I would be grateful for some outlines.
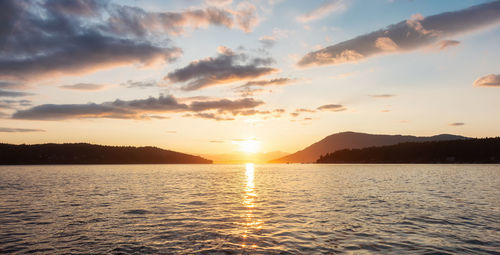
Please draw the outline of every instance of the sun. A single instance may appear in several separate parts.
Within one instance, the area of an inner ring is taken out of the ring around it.
[[[260,148],[260,141],[258,141],[254,139],[244,139],[246,140],[238,141],[237,143],[239,146],[239,150],[244,152],[247,153],[253,153],[251,154],[258,152]]]

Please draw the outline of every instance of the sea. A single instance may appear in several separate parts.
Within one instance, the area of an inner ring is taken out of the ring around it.
[[[249,164],[236,165],[62,165],[0,166],[0,254],[465,254],[500,254],[500,165],[430,165],[266,164]]]

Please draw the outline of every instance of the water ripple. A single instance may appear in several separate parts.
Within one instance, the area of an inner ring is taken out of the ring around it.
[[[404,254],[451,254],[462,253],[485,254],[500,254],[500,165],[252,165],[218,165],[44,166],[0,167],[0,254],[242,254],[319,254],[354,253]]]

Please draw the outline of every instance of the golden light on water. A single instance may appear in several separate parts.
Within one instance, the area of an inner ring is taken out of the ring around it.
[[[245,211],[243,216],[244,220],[243,224],[244,228],[244,232],[242,235],[243,239],[248,238],[250,230],[256,230],[261,229],[263,224],[262,220],[256,219],[254,213],[256,209],[256,202],[257,194],[255,190],[254,176],[255,174],[255,168],[253,163],[245,163],[246,186],[244,188],[244,193],[243,206],[245,207]],[[247,247],[254,248],[258,247],[255,244],[249,245],[245,242],[242,245],[242,247]]]

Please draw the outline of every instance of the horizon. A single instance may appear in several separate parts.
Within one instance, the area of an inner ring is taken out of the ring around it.
[[[367,135],[374,136],[383,136],[427,138],[447,136],[458,137],[457,139],[461,140],[462,138],[469,139],[485,139],[500,138],[500,136],[492,137],[469,137],[453,134],[438,134],[431,136],[417,136],[401,134],[371,134],[352,131],[343,131],[337,133],[331,134],[318,141],[315,141],[311,143],[306,147],[301,150],[294,152],[272,151],[273,152],[246,151],[240,150],[236,152],[228,153],[210,153],[194,154],[187,152],[170,150],[169,148],[165,148],[147,145],[138,146],[124,145],[115,145],[99,144],[84,142],[54,143],[32,144],[13,144],[16,145],[25,145],[29,146],[42,145],[47,145],[51,144],[56,145],[65,145],[82,144],[100,146],[142,148],[155,148],[163,150],[176,152],[189,155],[201,157],[212,161],[212,164],[221,164],[238,165],[251,163],[252,164],[267,164],[284,163],[275,161],[300,152],[333,136],[345,134]],[[335,152],[335,150],[331,151],[325,151],[326,154]],[[428,140],[432,142],[441,141],[439,140]],[[304,163],[314,163],[312,162],[301,162]],[[374,147],[380,147],[380,145],[378,146],[374,145]],[[349,147],[345,147],[347,150]],[[0,143],[1,144],[7,144],[5,143]]]
[[[196,155],[237,155],[250,158],[266,153],[294,153],[332,134],[343,132],[375,134],[427,136],[450,134],[471,137],[499,137],[500,116],[492,109],[499,109],[500,67],[500,1],[372,1],[368,3],[359,1],[329,0],[306,3],[299,1],[158,1],[79,1],[65,2],[43,1],[2,1],[0,11],[4,20],[0,26],[0,129],[2,143],[19,144],[67,143],[81,142],[114,146],[149,146]]]

